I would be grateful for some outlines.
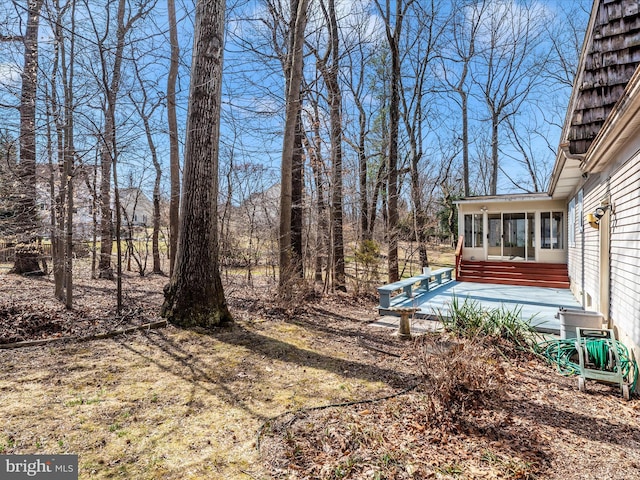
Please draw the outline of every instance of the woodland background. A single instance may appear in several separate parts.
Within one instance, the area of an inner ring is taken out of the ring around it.
[[[488,1],[430,1],[240,0],[224,5],[224,49],[219,120],[211,120],[220,131],[215,163],[220,265],[245,269],[249,282],[257,267],[273,276],[301,278],[321,283],[325,290],[361,289],[429,264],[429,245],[455,243],[457,226],[453,201],[465,195],[544,191],[553,161],[591,2],[512,0]],[[186,144],[190,74],[196,5],[183,1],[110,1],[10,0],[0,6],[0,235],[8,257],[19,244],[16,272],[41,272],[35,258],[50,251],[56,296],[73,305],[73,259],[83,254],[92,256],[92,276],[119,280],[122,263],[142,274],[172,272],[178,240],[181,177]]]

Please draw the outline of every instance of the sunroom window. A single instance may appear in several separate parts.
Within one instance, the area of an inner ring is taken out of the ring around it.
[[[568,214],[568,243],[569,247],[575,247],[575,237],[577,221],[576,220],[576,200],[575,198],[570,201],[569,205]]]
[[[563,212],[541,212],[541,249],[564,249],[564,216]]]
[[[464,246],[468,248],[479,248],[483,246],[483,218],[482,214],[466,214],[464,217]]]

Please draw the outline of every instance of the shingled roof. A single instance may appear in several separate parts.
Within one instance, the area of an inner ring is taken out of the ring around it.
[[[574,87],[577,91],[568,134],[569,150],[570,154],[584,154],[603,125],[604,121],[624,92],[626,85],[640,63],[640,2],[636,0],[597,0],[597,12],[592,18],[592,28],[588,30],[583,53],[582,69],[578,73],[578,82]]]

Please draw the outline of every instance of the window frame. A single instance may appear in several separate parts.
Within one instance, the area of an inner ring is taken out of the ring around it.
[[[576,206],[576,197],[573,197],[569,203],[568,210],[568,245],[571,249],[575,247],[576,229],[577,225],[576,216],[577,211]]]
[[[565,213],[562,211],[544,211],[540,212],[540,228],[541,242],[540,249],[545,250],[565,250],[564,241],[564,233],[562,229]],[[545,234],[545,221],[549,221],[549,231],[548,238]],[[560,215],[560,220],[554,220],[554,216]],[[549,239],[548,243],[544,240]]]
[[[484,215],[481,213],[470,213],[468,214],[464,214],[463,219],[464,243],[465,248],[484,248]],[[467,222],[468,218],[470,222],[470,235],[467,235]],[[480,246],[476,242],[479,237],[480,241]]]

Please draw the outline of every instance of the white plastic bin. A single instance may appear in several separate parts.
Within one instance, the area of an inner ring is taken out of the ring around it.
[[[604,318],[602,314],[598,312],[575,309],[569,309],[561,307],[557,315],[560,321],[560,335],[561,339],[576,338],[576,328],[579,327],[583,328],[602,329],[603,327]]]

